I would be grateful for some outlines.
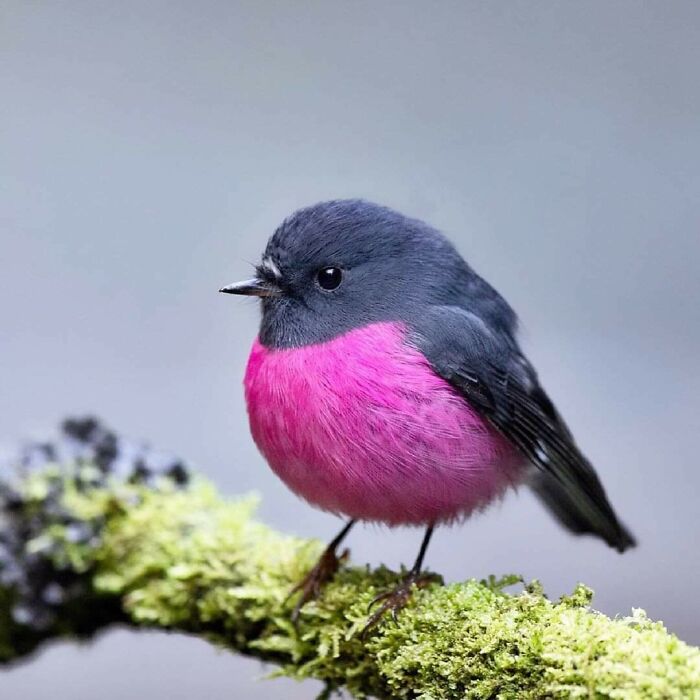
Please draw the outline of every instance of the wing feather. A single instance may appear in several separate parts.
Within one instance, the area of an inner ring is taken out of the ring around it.
[[[492,331],[474,314],[452,307],[435,307],[422,323],[423,327],[418,333],[418,343],[436,372],[461,392],[466,400],[514,444],[537,469],[532,485],[535,492],[561,522],[574,533],[594,533],[620,552],[635,545],[635,539],[617,517],[608,499],[603,486],[594,469],[575,443],[573,436],[539,382],[533,368],[520,352],[514,339]]]

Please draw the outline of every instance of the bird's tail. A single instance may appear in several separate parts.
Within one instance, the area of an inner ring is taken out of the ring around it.
[[[609,503],[599,480],[595,477],[599,489],[597,501],[606,505],[604,518],[598,517],[594,520],[590,517],[589,512],[578,503],[561,483],[549,473],[539,472],[532,477],[530,485],[537,496],[563,526],[575,534],[592,534],[601,538],[609,545],[621,553],[636,545],[636,540],[630,532],[618,519]]]

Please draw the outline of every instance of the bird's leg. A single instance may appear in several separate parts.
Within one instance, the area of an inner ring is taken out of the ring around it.
[[[349,555],[346,549],[338,558],[336,550],[357,520],[350,520],[328,545],[314,566],[304,578],[291,591],[288,598],[301,591],[301,595],[290,617],[295,624],[298,620],[301,609],[308,601],[316,599],[320,594],[323,585],[331,579],[337,571],[341,562]]]
[[[370,604],[370,609],[375,605],[381,603],[380,607],[371,615],[361,633],[362,637],[382,619],[386,612],[390,610],[394,619],[396,619],[397,614],[407,603],[411,597],[413,586],[420,588],[424,587],[433,582],[441,581],[441,577],[437,574],[421,572],[424,557],[434,529],[434,525],[430,525],[426,531],[418,555],[414,564],[398,585],[393,589],[382,593],[374,598]]]

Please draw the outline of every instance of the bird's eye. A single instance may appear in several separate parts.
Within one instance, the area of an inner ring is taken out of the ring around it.
[[[325,290],[330,291],[334,290],[341,284],[343,275],[342,270],[337,267],[326,267],[320,269],[317,274],[317,280],[320,287]]]

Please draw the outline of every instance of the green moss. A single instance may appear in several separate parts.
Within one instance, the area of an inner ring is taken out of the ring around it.
[[[684,644],[638,610],[627,618],[611,619],[590,609],[592,592],[583,585],[556,603],[549,601],[536,581],[514,595],[504,590],[521,580],[515,576],[441,586],[436,584],[418,591],[395,622],[389,618],[362,640],[359,634],[366,621],[371,598],[398,580],[398,574],[385,568],[343,567],[320,600],[305,606],[297,629],[291,624],[288,592],[313,564],[322,545],[277,533],[254,519],[255,498],[226,502],[204,481],[196,481],[184,491],[164,482],[153,488],[113,483],[106,488],[87,490],[67,487],[62,502],[76,518],[102,523],[98,539],[75,548],[59,523],[49,525],[33,545],[48,549],[56,564],[89,573],[93,595],[102,600],[118,600],[121,612],[135,625],[193,633],[228,649],[273,661],[284,676],[321,679],[330,688],[344,687],[357,697],[442,699],[457,698],[545,699],[549,698],[700,698],[700,651]],[[31,485],[40,496],[40,480]],[[0,621],[4,601],[0,594]]]
[[[418,592],[396,622],[389,620],[362,642],[358,634],[366,622],[368,605],[376,594],[396,581],[398,575],[386,569],[345,568],[327,588],[321,601],[305,606],[298,630],[289,621],[288,591],[313,563],[322,545],[278,534],[252,519],[252,499],[230,503],[220,500],[210,486],[200,482],[187,492],[143,492],[141,502],[109,521],[98,556],[97,591],[123,597],[124,607],[135,623],[202,634],[229,648],[276,661],[286,676],[321,679],[331,686],[343,686],[359,697],[370,694],[398,698],[679,698],[700,697],[700,652],[683,644],[638,610],[631,617],[614,620],[590,610],[591,592],[583,585],[555,604],[549,601],[535,582],[516,596],[503,591],[518,578],[433,586]]]

